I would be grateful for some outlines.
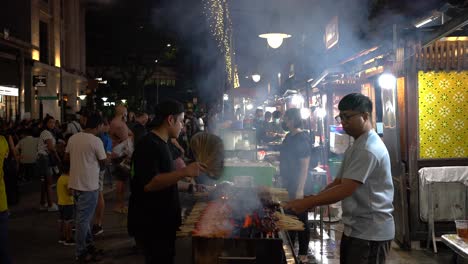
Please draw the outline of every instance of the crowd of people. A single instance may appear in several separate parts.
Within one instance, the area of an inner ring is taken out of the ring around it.
[[[40,197],[38,201],[38,211],[57,212],[59,225],[58,242],[66,246],[76,246],[76,258],[81,264],[96,260],[102,255],[103,251],[94,247],[93,238],[103,233],[103,222],[105,203],[103,192],[105,183],[115,190],[115,206],[112,210],[117,213],[128,214],[127,200],[131,173],[133,152],[140,141],[144,141],[151,129],[161,122],[160,114],[150,115],[144,112],[127,112],[126,106],[120,105],[115,107],[115,115],[109,120],[99,112],[83,109],[75,115],[69,115],[63,124],[50,115],[46,115],[42,120],[24,120],[17,123],[0,121],[1,130],[0,141],[0,163],[0,198],[0,263],[11,263],[7,249],[7,231],[8,205],[16,205],[20,200],[19,185],[40,180]],[[195,114],[188,112],[187,116],[182,115],[180,130],[169,139],[171,152],[179,168],[185,167],[184,154],[188,151],[189,141],[192,135],[205,129],[199,113]],[[182,184],[181,187],[188,189],[189,187]]]
[[[66,124],[61,125],[49,114],[40,122],[24,121],[16,125],[4,124],[0,141],[0,263],[11,263],[7,250],[7,237],[8,203],[16,203],[19,199],[16,180],[25,181],[38,177],[41,182],[39,210],[58,213],[59,223],[58,242],[66,246],[75,246],[76,258],[80,264],[98,261],[103,257],[103,250],[96,248],[93,239],[104,232],[102,224],[105,202],[103,194],[105,179],[116,178],[116,205],[113,211],[117,213],[128,214],[128,232],[135,240],[136,246],[144,254],[146,263],[174,263],[176,232],[181,223],[181,204],[178,191],[190,191],[205,187],[192,180],[205,172],[206,166],[197,162],[185,163],[190,154],[187,148],[191,136],[205,129],[194,113],[185,112],[183,105],[176,101],[166,101],[156,105],[154,116],[143,113],[129,114],[125,106],[116,106],[114,118],[109,122],[99,112],[82,110],[78,117],[70,116]],[[299,247],[299,259],[304,263],[308,262],[307,256],[309,237],[307,211],[314,207],[343,201],[343,222],[345,227],[340,246],[341,263],[385,263],[395,231],[392,213],[393,187],[388,150],[372,127],[372,103],[369,98],[361,94],[349,94],[340,101],[339,107],[340,113],[336,118],[346,133],[354,138],[355,142],[345,153],[342,166],[335,180],[313,196],[304,192],[313,153],[309,134],[301,128],[303,122],[299,108],[288,109],[280,119],[281,114],[257,112],[253,126],[263,138],[282,137],[288,131],[280,146],[280,177],[282,185],[288,190],[290,201],[283,207],[304,222],[305,231],[290,234],[293,241],[298,237]],[[52,191],[56,185],[57,201]],[[127,207],[127,190],[131,190]]]

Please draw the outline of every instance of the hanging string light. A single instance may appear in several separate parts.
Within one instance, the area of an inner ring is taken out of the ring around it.
[[[232,41],[232,22],[227,1],[228,0],[203,0],[203,12],[207,19],[211,33],[216,41],[219,51],[224,55],[225,69],[229,82],[232,83],[234,88],[239,87],[239,83],[237,71],[232,55],[234,52],[231,47]]]

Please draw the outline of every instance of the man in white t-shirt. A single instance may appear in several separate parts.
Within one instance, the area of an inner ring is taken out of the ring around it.
[[[100,131],[102,127],[102,118],[97,114],[92,114],[87,117],[86,125],[84,131],[73,135],[69,140],[66,149],[67,156],[70,160],[70,169],[69,188],[74,191],[75,210],[76,210],[75,216],[76,234],[75,232],[76,248],[76,256],[79,261],[84,262],[96,260],[99,251],[94,246],[90,227],[94,214],[96,208],[99,191],[99,178],[100,166],[104,165],[105,161],[107,157],[101,139],[96,136]]]

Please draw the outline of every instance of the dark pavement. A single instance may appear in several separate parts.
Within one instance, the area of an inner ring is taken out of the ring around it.
[[[9,233],[10,249],[14,263],[23,264],[43,264],[58,263],[63,264],[74,263],[74,246],[65,246],[58,243],[57,212],[42,212],[38,210],[40,194],[39,189],[39,182],[26,183],[20,187],[22,195],[19,205],[10,207],[11,213],[9,224]],[[126,226],[126,215],[112,212],[114,194],[112,188],[106,187],[105,192],[106,207],[104,219],[104,233],[96,237],[96,246],[105,250],[106,256],[100,263],[104,264],[111,263],[133,263],[137,264],[144,263],[143,257],[135,252],[133,240],[127,235]],[[436,255],[431,252],[423,250],[404,251],[394,246],[387,264],[421,264],[450,263],[451,253],[448,249],[441,246],[440,253]],[[337,242],[341,236],[342,227],[338,224],[332,226],[330,237],[326,236],[324,246],[324,255],[320,255],[320,243],[313,235],[309,247],[312,255],[317,258],[309,263],[339,263],[339,242]],[[176,259],[176,263],[191,264],[190,239],[177,240],[177,249],[179,253]]]

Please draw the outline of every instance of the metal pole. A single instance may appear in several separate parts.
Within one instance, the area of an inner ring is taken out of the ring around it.
[[[60,94],[58,99],[60,100],[60,117],[61,123],[63,123],[65,119],[64,117],[65,111],[64,107],[63,84],[63,73],[62,71],[63,65],[62,66],[63,58],[62,36],[62,18],[59,18],[59,28],[60,48]],[[63,7],[64,6],[60,7],[63,8]]]

